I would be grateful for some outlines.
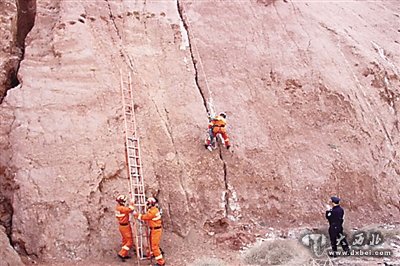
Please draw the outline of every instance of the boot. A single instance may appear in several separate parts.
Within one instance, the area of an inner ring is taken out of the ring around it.
[[[118,256],[121,260],[121,262],[125,262],[127,260],[125,259],[130,259],[131,257],[130,256],[126,256],[124,257],[119,254],[118,255]]]

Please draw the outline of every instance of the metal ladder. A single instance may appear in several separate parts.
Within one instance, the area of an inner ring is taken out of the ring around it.
[[[135,202],[136,212],[143,213],[147,212],[145,193],[142,167],[140,149],[139,139],[137,135],[134,109],[131,73],[128,71],[128,81],[124,81],[122,70],[120,71],[121,85],[120,83],[121,89],[124,117],[125,131],[125,138],[126,158],[129,181],[129,192],[131,197]],[[150,247],[149,243],[149,229],[146,223],[132,218],[133,226],[133,233],[138,261],[149,258],[147,256],[147,251]]]

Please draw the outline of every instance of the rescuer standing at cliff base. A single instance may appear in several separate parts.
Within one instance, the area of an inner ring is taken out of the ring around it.
[[[161,251],[159,245],[161,239],[162,231],[162,224],[161,213],[157,203],[159,202],[154,198],[150,196],[146,202],[148,209],[147,213],[141,214],[134,212],[134,217],[140,220],[147,222],[149,226],[150,232],[150,242],[152,254],[157,262],[154,266],[162,266],[166,264]]]
[[[115,215],[119,223],[119,230],[122,237],[122,247],[117,256],[124,260],[130,258],[128,255],[130,249],[132,248],[133,244],[132,230],[129,218],[130,213],[134,212],[134,203],[132,200],[129,204],[129,206],[126,206],[127,200],[127,195],[120,195],[115,199],[118,203],[116,208]]]

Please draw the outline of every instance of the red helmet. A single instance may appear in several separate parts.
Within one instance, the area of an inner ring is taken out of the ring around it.
[[[119,195],[116,199],[116,201],[120,204],[125,204],[127,200],[128,199],[126,195]]]

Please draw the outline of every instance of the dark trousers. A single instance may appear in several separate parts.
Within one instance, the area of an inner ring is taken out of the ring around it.
[[[343,233],[343,229],[341,226],[337,226],[331,225],[329,228],[329,233],[332,249],[332,251],[337,251],[337,243],[340,238],[340,245],[341,245],[343,250],[345,251],[349,251],[349,246],[347,241]]]
[[[209,130],[210,141],[210,145],[213,145],[214,139],[215,135],[214,137],[213,128],[212,126]]]

